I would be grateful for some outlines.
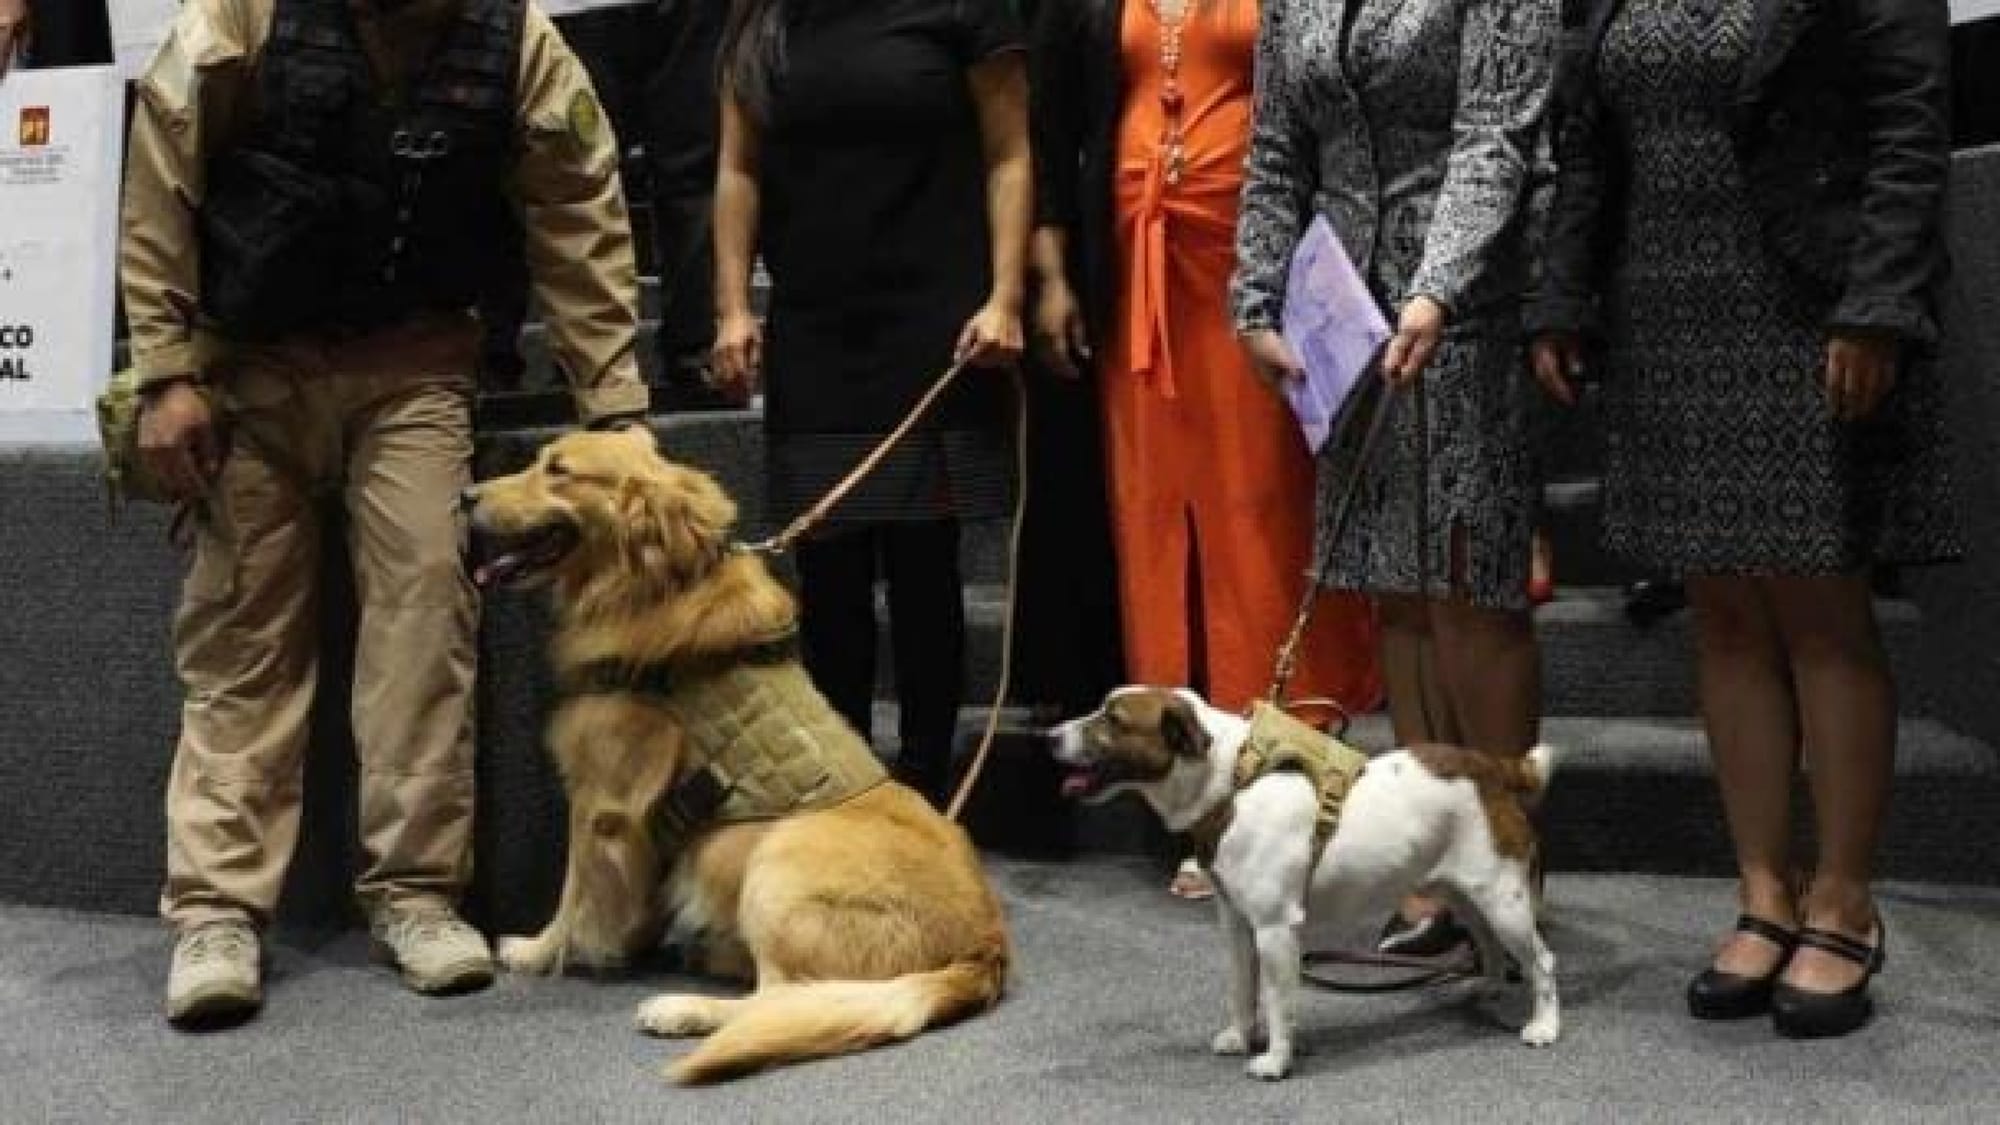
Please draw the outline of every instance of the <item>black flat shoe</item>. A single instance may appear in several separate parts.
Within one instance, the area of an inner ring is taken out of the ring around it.
[[[1704,1020],[1735,1020],[1764,1015],[1771,1010],[1775,987],[1801,937],[1771,922],[1745,914],[1736,919],[1735,930],[1760,937],[1780,948],[1782,955],[1768,974],[1755,977],[1709,968],[1700,973],[1686,989],[1689,1012],[1694,1018]]]
[[[1867,1024],[1874,1010],[1868,986],[1885,963],[1886,927],[1878,918],[1876,943],[1872,946],[1837,933],[1808,927],[1800,932],[1797,944],[1831,953],[1863,967],[1865,975],[1850,988],[1832,993],[1800,989],[1780,981],[1774,988],[1771,1005],[1774,1026],[1779,1034],[1793,1038],[1825,1038],[1843,1036]]]
[[[1625,591],[1625,614],[1631,623],[1639,627],[1648,627],[1685,609],[1688,603],[1686,589],[1682,582],[1671,580],[1641,580],[1631,584]]]

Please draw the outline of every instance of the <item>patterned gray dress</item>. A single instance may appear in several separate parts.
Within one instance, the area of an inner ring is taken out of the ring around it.
[[[1336,550],[1329,586],[1374,593],[1459,595],[1488,608],[1524,609],[1535,484],[1519,317],[1527,263],[1522,219],[1543,137],[1559,24],[1557,0],[1267,0],[1258,44],[1258,103],[1239,226],[1233,301],[1239,331],[1278,326],[1290,258],[1311,215],[1323,213],[1391,316],[1415,296],[1431,296],[1449,310],[1445,339],[1414,394],[1403,395],[1365,480],[1357,509]],[[1319,469],[1321,532],[1357,467],[1345,448],[1331,443]]]
[[[1624,146],[1630,172],[1621,254],[1608,295],[1606,539],[1607,547],[1654,570],[1685,574],[1848,574],[1872,561],[1917,562],[1958,554],[1937,370],[1931,363],[1908,365],[1875,419],[1851,426],[1834,421],[1825,405],[1825,306],[1802,288],[1767,249],[1736,153],[1730,123],[1739,76],[1751,53],[1754,0],[1628,0],[1605,34],[1596,92]]]

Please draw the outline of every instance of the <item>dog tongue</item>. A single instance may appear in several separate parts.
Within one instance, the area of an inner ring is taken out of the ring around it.
[[[1062,796],[1069,798],[1081,796],[1087,793],[1093,788],[1094,778],[1089,772],[1079,771],[1068,775],[1063,779],[1060,790]]]
[[[504,582],[520,569],[521,561],[520,555],[504,554],[478,566],[475,570],[473,580],[476,586],[483,590]]]

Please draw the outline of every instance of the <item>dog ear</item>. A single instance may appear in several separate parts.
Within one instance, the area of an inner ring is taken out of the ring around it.
[[[635,572],[677,585],[693,582],[715,566],[726,550],[729,525],[735,509],[716,488],[712,497],[690,487],[680,475],[671,474],[630,477],[620,485],[619,508],[625,530],[625,556]]]
[[[1173,695],[1160,716],[1160,729],[1163,740],[1168,748],[1177,758],[1200,758],[1206,755],[1211,743],[1211,737],[1192,704],[1178,695]]]

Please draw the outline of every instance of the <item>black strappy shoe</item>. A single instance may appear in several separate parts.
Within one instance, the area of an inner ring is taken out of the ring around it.
[[[1704,1020],[1736,1020],[1764,1015],[1772,1009],[1775,986],[1800,940],[1800,936],[1769,921],[1745,914],[1736,919],[1735,930],[1760,937],[1779,947],[1782,954],[1774,968],[1767,975],[1752,977],[1710,967],[1699,974],[1686,989],[1689,1012],[1694,1018]]]
[[[1830,953],[1864,967],[1864,976],[1852,986],[1839,992],[1827,993],[1801,989],[1779,981],[1774,988],[1771,1004],[1774,1027],[1782,1035],[1793,1038],[1825,1038],[1843,1036],[1864,1026],[1874,1013],[1869,986],[1886,961],[1886,925],[1878,918],[1875,925],[1877,936],[1873,946],[1838,933],[1810,927],[1801,930],[1797,944]]]

